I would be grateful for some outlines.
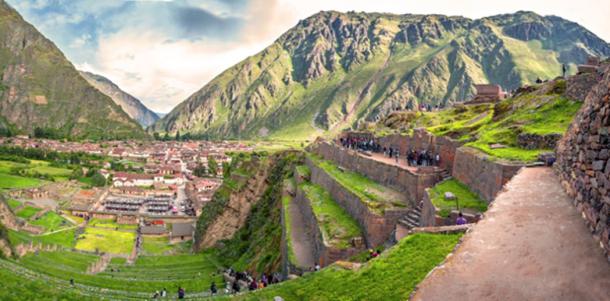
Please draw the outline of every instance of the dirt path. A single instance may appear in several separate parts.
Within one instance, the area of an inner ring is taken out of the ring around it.
[[[292,247],[297,261],[301,267],[306,268],[314,267],[316,263],[313,252],[314,248],[313,242],[309,239],[310,235],[306,231],[305,223],[303,215],[294,201],[291,201],[289,210],[291,226],[290,230]]]
[[[504,301],[519,300],[610,300],[610,266],[579,215],[562,189],[556,176],[550,168],[525,168],[508,183],[505,191],[500,193],[485,216],[464,239],[456,252],[443,267],[437,269],[421,283],[412,300],[500,300]]]

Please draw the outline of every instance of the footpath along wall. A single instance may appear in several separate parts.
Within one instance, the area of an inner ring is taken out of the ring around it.
[[[415,173],[400,167],[375,160],[358,153],[357,151],[345,149],[335,144],[325,141],[321,141],[314,146],[312,151],[321,156],[326,160],[332,161],[343,168],[357,172],[382,185],[393,188],[407,196],[407,200],[410,205],[416,206],[423,196],[425,188],[431,187],[438,181],[440,176],[432,169],[422,169],[422,172]]]
[[[566,134],[559,142],[557,150],[557,160],[555,167],[562,181],[562,185],[569,195],[574,198],[574,203],[576,207],[582,214],[593,235],[599,242],[609,260],[610,260],[610,156],[610,65],[606,64],[599,68],[597,74],[599,83],[591,89],[584,103]]]

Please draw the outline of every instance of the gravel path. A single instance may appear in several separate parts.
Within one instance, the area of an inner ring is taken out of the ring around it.
[[[610,265],[595,242],[582,219],[559,184],[559,180],[550,168],[523,168],[507,185],[505,191],[500,193],[483,219],[464,237],[464,241],[443,267],[437,269],[421,283],[412,300],[500,300],[504,301],[519,300],[610,300]]]

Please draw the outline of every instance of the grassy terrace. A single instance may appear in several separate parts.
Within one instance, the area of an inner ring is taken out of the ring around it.
[[[338,248],[349,248],[351,239],[355,237],[361,237],[362,234],[358,224],[343,208],[332,199],[329,193],[320,186],[308,183],[304,183],[299,186],[305,193],[307,197],[311,202],[312,209],[323,236],[324,242],[328,245]]]
[[[42,209],[30,206],[26,206],[17,212],[16,213],[17,216],[27,220],[28,219],[29,219]]]
[[[448,136],[465,142],[465,146],[471,146],[484,152],[495,158],[513,161],[532,162],[541,153],[553,150],[537,149],[531,150],[520,148],[517,143],[517,136],[522,133],[542,135],[555,134],[564,134],[582,103],[568,99],[562,95],[565,85],[565,81],[560,81],[534,87],[535,91],[504,100],[494,105],[490,104],[472,105],[467,106],[459,105],[443,110],[435,112],[403,112],[392,114],[374,130],[379,133],[386,134],[398,130],[409,133],[411,129],[422,127],[438,136]],[[503,144],[505,148],[491,149],[490,144]]]
[[[358,173],[341,169],[331,161],[324,160],[320,157],[312,154],[309,157],[315,165],[322,169],[329,175],[344,187],[349,190],[357,196],[374,212],[381,214],[387,209],[397,207],[405,207],[404,201],[402,195],[395,191],[387,187],[381,185]]]
[[[285,301],[300,300],[407,300],[414,287],[437,265],[441,263],[458,242],[461,234],[444,235],[440,234],[415,234],[403,239],[395,246],[385,252],[378,258],[371,261],[357,271],[346,270],[333,266],[326,268],[319,272],[309,274],[298,279],[289,281],[252,293],[238,296],[233,299],[242,300],[272,300],[274,296],[281,296]]]
[[[30,224],[45,227],[46,232],[50,232],[54,231],[71,226],[72,224],[60,215],[52,211],[49,211],[42,216],[38,219],[30,222]]]
[[[192,241],[170,245],[168,237],[143,236],[142,254],[154,256],[158,255],[179,254],[189,253],[192,245]]]
[[[97,251],[115,254],[130,254],[133,248],[136,235],[135,232],[116,231],[109,229],[90,227],[86,227],[85,232],[78,237],[75,248],[80,250],[91,251]]]
[[[33,235],[24,232],[20,232],[9,230],[9,238],[12,244],[15,245],[23,243],[28,243],[32,241],[36,243],[41,243],[45,245],[57,245],[65,247],[70,248],[74,247],[75,241],[75,228],[66,228],[66,229],[55,232],[51,234]]]
[[[33,178],[18,176],[8,174],[4,173],[0,173],[0,189],[23,188],[28,188],[40,186],[43,182],[40,180]]]
[[[114,258],[105,272],[92,275],[86,273],[87,267],[99,258],[94,255],[84,254],[73,252],[40,252],[37,254],[29,254],[14,263],[32,272],[50,277],[55,281],[68,281],[73,278],[77,285],[84,285],[89,287],[84,292],[89,294],[93,291],[91,288],[123,291],[122,295],[143,298],[137,293],[143,293],[148,297],[155,291],[164,288],[173,293],[177,291],[178,286],[182,286],[190,293],[206,291],[213,280],[220,285],[223,281],[217,272],[219,266],[215,258],[208,253],[193,255],[169,256],[144,256],[139,258],[134,265],[125,265],[125,260],[121,258]],[[24,280],[21,284],[7,283],[19,287],[33,285],[31,280]],[[48,294],[39,295],[48,298],[55,295],[52,291]],[[102,291],[101,295],[110,296],[111,291]],[[78,293],[78,286],[67,291]],[[0,279],[4,276],[16,276],[8,273],[6,275],[0,274]],[[70,300],[82,300],[77,298],[66,298]],[[0,296],[8,292],[0,292]]]
[[[436,185],[429,190],[431,201],[440,211],[440,215],[447,218],[452,210],[457,210],[456,205],[456,201],[452,200],[446,200],[444,197],[445,192],[452,192],[457,197],[460,207],[463,211],[475,213],[480,212],[485,212],[487,209],[487,203],[481,199],[464,184],[454,179],[450,179]]]
[[[286,231],[288,259],[293,264],[297,264],[296,258],[292,244],[291,224],[290,209],[290,205],[292,201],[292,197],[288,194],[282,195],[282,204],[284,211],[284,226]]]
[[[7,202],[8,206],[13,210],[14,210],[23,204],[19,201],[13,199],[9,199]]]
[[[102,219],[92,218],[88,223],[89,226],[99,228],[113,229],[122,230],[136,230],[139,226],[135,224],[119,224],[112,219]]]

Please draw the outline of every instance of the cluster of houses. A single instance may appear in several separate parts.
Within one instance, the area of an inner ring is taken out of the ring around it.
[[[185,192],[187,197],[190,201],[192,207],[195,212],[195,215],[199,216],[201,213],[205,204],[211,200],[214,193],[222,183],[222,181],[218,179],[202,178],[196,178],[186,184],[185,188]]]

